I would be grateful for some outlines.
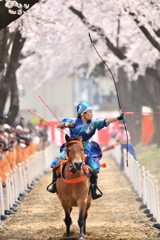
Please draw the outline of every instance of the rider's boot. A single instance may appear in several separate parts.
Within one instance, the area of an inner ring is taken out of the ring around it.
[[[53,169],[52,168],[53,176],[52,182],[47,188],[47,190],[51,193],[55,193],[57,191],[56,186],[57,176],[56,172],[57,168]],[[49,187],[52,183],[52,186],[49,190]]]
[[[92,187],[92,197],[93,199],[97,199],[103,196],[103,194],[99,188],[98,189],[97,182],[98,177],[97,174],[95,172],[91,172],[91,176],[90,179]],[[99,192],[99,194],[97,194],[97,189]]]

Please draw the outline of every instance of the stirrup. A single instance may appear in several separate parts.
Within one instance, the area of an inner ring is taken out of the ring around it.
[[[96,199],[97,199],[103,196],[103,194],[96,184],[95,183],[92,187],[92,196],[93,200]],[[98,194],[97,195],[96,190],[98,190],[100,194]]]
[[[56,182],[52,182],[52,183],[48,185],[46,189],[47,189],[48,192],[52,193],[56,193],[57,189],[56,188]],[[52,184],[52,188],[49,189],[49,188]]]

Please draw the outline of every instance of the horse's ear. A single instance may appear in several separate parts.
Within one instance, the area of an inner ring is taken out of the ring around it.
[[[65,138],[66,142],[69,142],[70,138],[68,134],[65,134]]]
[[[79,136],[78,139],[81,143],[83,139],[82,140],[82,136]]]

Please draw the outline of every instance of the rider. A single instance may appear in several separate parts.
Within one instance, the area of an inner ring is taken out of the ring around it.
[[[81,102],[77,107],[77,118],[75,119],[66,118],[61,121],[57,126],[57,128],[62,128],[60,129],[69,128],[71,137],[72,138],[76,136],[81,136],[83,140],[82,141],[83,146],[84,148],[84,152],[86,156],[86,164],[92,169],[91,172],[92,195],[92,196],[94,200],[102,196],[101,192],[97,186],[97,174],[100,170],[101,165],[100,164],[100,160],[102,156],[102,152],[100,147],[97,143],[93,141],[89,141],[89,140],[95,133],[96,129],[100,130],[101,129],[108,126],[109,124],[118,120],[122,120],[124,119],[124,115],[123,114],[118,117],[114,118],[109,118],[94,120],[92,120],[93,116],[93,113],[92,108],[89,103],[85,102]],[[51,165],[53,169],[53,175],[52,188],[48,190],[49,192],[54,193],[56,192],[56,182],[57,178],[56,173],[56,168],[53,168],[53,167],[57,166],[60,162],[56,159],[59,158],[65,160],[67,156],[65,148],[61,147],[60,151],[61,151],[57,158],[54,159]],[[96,192],[97,188],[101,194],[97,194]]]

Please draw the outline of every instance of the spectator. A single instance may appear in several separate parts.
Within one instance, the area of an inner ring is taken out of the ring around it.
[[[124,168],[123,152],[123,149],[127,149],[127,136],[128,134],[128,149],[129,153],[133,156],[135,160],[137,160],[135,151],[132,144],[131,143],[131,137],[129,132],[127,130],[127,135],[126,136],[126,132],[123,124],[120,124],[119,126],[119,130],[115,138],[116,138],[116,144],[121,144],[121,157],[120,170],[122,170],[123,172]]]
[[[23,129],[24,127],[24,125],[25,119],[22,115],[20,118],[20,122],[17,124],[20,125]]]
[[[11,133],[11,127],[7,124],[6,123],[3,125],[5,132],[10,133]]]
[[[18,124],[17,118],[14,119],[13,127],[14,127],[15,129]]]
[[[23,136],[22,137],[23,130],[22,126],[18,125],[16,127],[16,139],[19,145],[22,143],[25,143],[25,140]]]
[[[33,124],[32,124],[30,119],[28,119],[27,126],[26,127],[31,130],[32,128],[33,130]]]
[[[112,138],[115,138],[118,132],[119,131],[115,128],[114,124],[111,123],[110,125],[111,125],[109,130],[109,134],[110,134]]]
[[[48,124],[44,123],[42,119],[41,119],[37,125],[40,129],[42,132],[42,130],[47,128],[48,126]]]
[[[5,187],[6,176],[5,175],[6,173],[10,173],[11,168],[12,170],[16,167],[18,163],[24,162],[24,166],[26,167],[27,165],[27,161],[26,161],[29,156],[33,155],[35,151],[39,151],[43,149],[43,141],[44,135],[46,128],[43,128],[43,130],[41,136],[39,131],[34,129],[34,127],[33,126],[32,129],[25,127],[23,129],[22,124],[24,127],[24,117],[21,117],[21,121],[20,119],[21,124],[19,125],[15,124],[16,127],[12,126],[12,127],[5,123],[5,121],[7,117],[3,115],[0,115],[0,176],[2,180],[3,187]]]
[[[0,135],[0,176],[2,179],[2,186],[5,187],[5,174],[9,172],[10,172],[11,169],[10,164],[8,152],[8,137],[6,132],[4,132],[4,136]]]
[[[35,136],[33,138],[33,142],[37,144],[37,146],[40,142],[40,139],[39,134],[40,134],[38,130],[35,130]]]
[[[3,148],[4,149],[6,145],[6,144],[4,140],[0,137],[0,161],[4,161],[4,157],[5,159],[4,154]]]
[[[6,122],[5,121],[8,117],[4,115],[0,115],[0,125],[2,125]]]
[[[4,135],[4,129],[3,125],[0,125],[0,135]]]

